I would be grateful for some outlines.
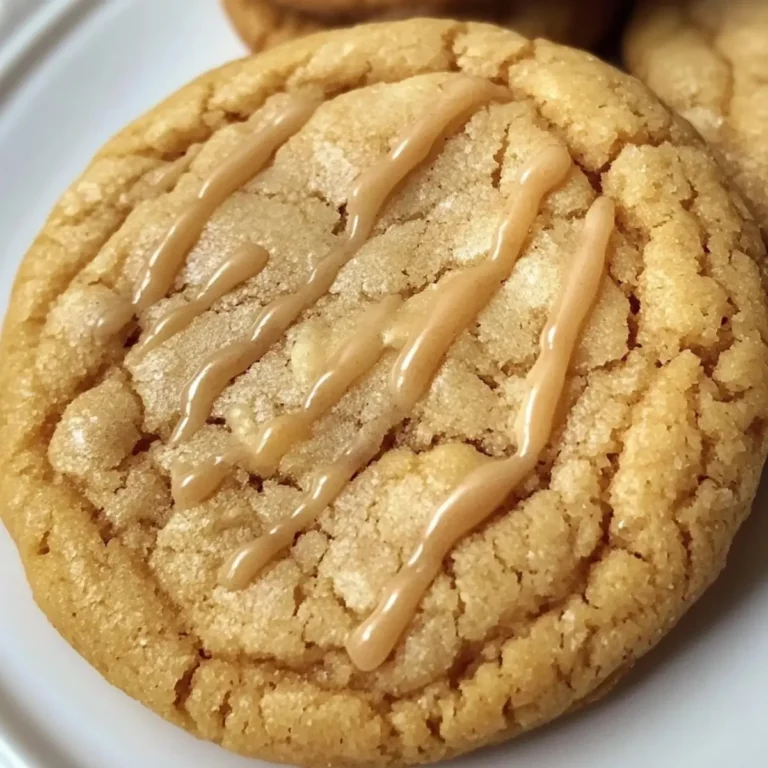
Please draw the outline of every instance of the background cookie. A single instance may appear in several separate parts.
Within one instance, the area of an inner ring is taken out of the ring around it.
[[[645,82],[668,104],[690,121],[719,153],[724,164],[756,211],[768,242],[768,44],[768,3],[751,0],[654,0],[638,4],[637,14],[625,35],[624,49],[627,68]]]
[[[417,9],[418,13],[450,4],[451,0],[297,0],[276,0],[276,4],[280,6],[310,13],[317,16],[344,14],[362,14],[374,11],[382,11],[402,9],[411,12]],[[458,0],[459,3],[467,4],[467,0]]]
[[[193,83],[113,139],[63,198],[20,268],[0,348],[1,510],[19,548],[37,600],[60,632],[114,683],[179,725],[238,752],[309,765],[383,764],[437,759],[511,736],[551,719],[602,692],[669,629],[717,574],[753,496],[766,448],[766,307],[756,265],[765,249],[702,143],[637,81],[585,54],[486,25],[416,21],[322,34],[215,71]],[[452,348],[428,397],[332,509],[253,585],[239,593],[216,586],[217,569],[234,548],[286,516],[315,468],[375,414],[385,382],[373,375],[332,413],[311,443],[288,457],[278,476],[262,483],[239,472],[208,502],[185,510],[172,506],[168,468],[180,453],[192,461],[225,442],[228,406],[247,402],[264,418],[296,406],[325,356],[356,326],[361,306],[396,291],[414,297],[443,274],[480,262],[515,187],[515,175],[534,150],[553,142],[568,149],[578,167],[544,205],[514,275],[474,328]],[[416,540],[432,505],[476,462],[514,450],[510,429],[551,301],[581,234],[586,210],[601,192],[616,201],[617,225],[603,288],[569,375],[563,414],[546,456],[515,503],[462,542],[448,558],[391,661],[370,674],[350,664],[343,643]],[[243,333],[265,302],[295,287],[338,241],[352,184],[463,73],[509,85],[513,100],[478,109],[392,197],[365,249],[341,274],[326,298],[219,400],[212,419],[189,446],[168,445],[184,383],[208,353]],[[141,314],[144,326],[193,297],[228,253],[249,239],[269,250],[269,266],[177,335],[141,358],[130,329],[117,338],[103,335],[96,321],[128,297],[170,224],[196,200],[203,181],[285,102],[285,93],[325,93],[327,101],[263,171],[216,209],[168,297]]]
[[[536,2],[500,0],[481,0],[475,3],[464,0],[426,0],[416,3],[406,3],[401,0],[375,0],[363,5],[343,0],[327,3],[311,0],[223,0],[224,6],[240,36],[252,50],[257,51],[298,35],[324,28],[344,26],[377,19],[411,16],[442,16],[508,25],[528,37],[542,37],[581,47],[593,46],[600,42],[616,20],[622,5],[621,0],[586,0],[577,4],[566,0],[540,0]]]
[[[272,3],[249,0],[222,0],[222,4],[237,32],[245,44],[253,51],[257,52],[310,33],[321,30],[323,26],[320,19],[279,7]]]

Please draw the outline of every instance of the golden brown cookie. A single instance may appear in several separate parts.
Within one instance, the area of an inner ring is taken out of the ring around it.
[[[451,3],[452,0],[412,0],[277,0],[276,4],[283,7],[306,12],[319,16],[332,16],[340,14],[361,14],[375,12],[397,11],[399,9],[420,13],[436,9]],[[467,4],[467,0],[458,0],[459,3]]]
[[[733,535],[749,511],[768,444],[768,315],[757,269],[765,251],[755,225],[698,137],[636,80],[589,55],[491,26],[419,20],[321,34],[214,71],[189,85],[115,137],[61,199],[19,270],[0,346],[1,506],[3,520],[17,543],[36,599],[58,630],[113,683],[178,725],[239,753],[309,766],[384,765],[433,761],[514,736],[599,695],[667,632],[722,569]],[[373,627],[369,621],[388,593],[401,613]]]
[[[307,34],[321,30],[323,25],[320,19],[279,7],[269,2],[254,2],[250,0],[222,0],[222,4],[239,36],[252,51],[258,52]]]
[[[309,32],[376,20],[420,16],[439,16],[496,23],[509,26],[528,37],[542,37],[577,46],[592,47],[601,41],[616,19],[621,6],[620,0],[586,0],[577,4],[566,0],[540,0],[534,3],[523,0],[481,0],[474,2],[467,0],[423,0],[414,3],[401,0],[369,0],[363,4],[351,0],[223,0],[224,7],[243,41],[256,52]]]
[[[718,153],[724,165],[754,208],[768,241],[768,3],[751,0],[657,0],[639,4],[637,13],[625,36],[624,49],[627,66],[665,101],[693,124]]]

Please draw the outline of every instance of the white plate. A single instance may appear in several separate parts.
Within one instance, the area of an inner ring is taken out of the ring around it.
[[[243,53],[214,0],[0,0],[0,295],[4,309],[14,270],[54,201],[103,141],[121,126],[199,72]],[[453,768],[709,768],[759,768],[768,764],[765,730],[768,719],[768,488],[735,545],[729,569],[711,592],[662,646],[640,665],[618,692],[589,710],[505,746],[454,762]],[[59,638],[33,603],[12,543],[0,526],[0,768],[256,768],[265,764],[242,759],[196,740],[163,721],[109,685]]]

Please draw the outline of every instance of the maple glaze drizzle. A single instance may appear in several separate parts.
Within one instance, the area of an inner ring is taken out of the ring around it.
[[[238,447],[234,447],[226,451],[212,456],[199,464],[193,466],[184,462],[177,462],[173,465],[171,475],[171,490],[175,505],[180,509],[187,509],[195,506],[211,496],[218,489],[235,467],[247,460],[245,453]]]
[[[538,213],[543,197],[564,181],[571,167],[571,158],[563,147],[551,146],[541,151],[519,173],[515,198],[507,215],[495,234],[489,259],[484,263],[449,276],[438,285],[428,310],[415,324],[392,369],[389,385],[393,403],[369,437],[357,436],[351,456],[346,452],[340,460],[323,471],[311,490],[287,520],[233,554],[222,568],[219,582],[231,589],[243,588],[283,549],[292,544],[295,535],[315,520],[346,486],[349,481],[376,455],[386,434],[411,412],[430,384],[445,355],[460,333],[474,321],[512,270]],[[369,368],[379,359],[383,346],[375,357],[371,356]]]
[[[227,419],[235,435],[248,453],[250,471],[267,478],[276,471],[283,456],[296,444],[311,438],[313,425],[335,405],[358,379],[369,372],[377,362],[385,348],[383,334],[402,300],[398,295],[389,296],[366,312],[356,332],[330,359],[325,370],[317,377],[300,410],[274,418],[261,425],[256,425],[245,409],[236,407],[230,410]]]
[[[319,515],[336,499],[357,473],[370,463],[378,452],[392,424],[391,416],[386,414],[365,425],[355,439],[344,450],[337,460],[318,472],[305,496],[286,520],[274,526],[265,534],[234,552],[221,568],[218,582],[232,591],[246,588],[258,573],[281,552],[292,545],[296,536],[314,523]]]
[[[103,313],[96,321],[95,330],[100,338],[108,338],[119,332],[140,312],[163,298],[172,286],[177,274],[190,250],[195,245],[212,214],[226,199],[261,170],[280,147],[307,122],[320,104],[320,99],[305,95],[292,95],[288,101],[264,127],[248,136],[214,173],[205,179],[194,202],[179,215],[148,260],[131,301],[123,300]],[[174,184],[189,167],[202,148],[195,144],[184,156],[170,164],[152,185],[162,192]],[[151,348],[160,342],[152,341],[147,345]]]
[[[234,343],[213,353],[201,366],[184,388],[181,405],[182,416],[173,433],[171,442],[177,444],[191,437],[204,424],[210,413],[214,402],[229,382],[246,371],[264,355],[298,317],[329,291],[342,267],[350,261],[370,236],[378,214],[393,190],[427,157],[437,140],[454,124],[480,106],[494,100],[509,100],[509,91],[484,80],[473,78],[462,78],[447,88],[445,94],[428,115],[420,119],[398,142],[388,155],[362,174],[354,187],[347,203],[348,226],[342,245],[315,266],[304,285],[295,293],[276,298],[263,309],[253,325],[249,338]]]
[[[166,192],[170,190],[177,184],[184,173],[188,171],[193,161],[199,154],[202,149],[202,144],[194,144],[186,151],[184,155],[169,163],[157,173],[151,181],[150,186],[158,193]]]
[[[226,413],[226,421],[237,441],[237,446],[223,453],[214,456],[196,466],[180,465],[174,468],[177,477],[173,485],[173,496],[176,504],[184,508],[200,504],[212,495],[224,481],[233,466],[240,464],[253,474],[265,478],[273,475],[283,457],[295,444],[311,438],[314,424],[340,400],[354,382],[369,371],[379,358],[385,347],[383,335],[396,310],[401,306],[403,300],[398,296],[389,296],[366,312],[355,335],[332,356],[326,368],[315,380],[301,408],[297,411],[279,416],[259,425],[250,408],[238,405],[231,407]]]
[[[400,350],[389,377],[390,405],[381,416],[364,426],[336,460],[318,471],[304,497],[287,519],[234,553],[220,570],[220,583],[232,589],[245,588],[264,566],[295,541],[377,455],[388,433],[410,413],[429,388],[450,346],[475,320],[513,270],[545,196],[564,182],[572,163],[565,148],[550,145],[531,159],[519,173],[511,206],[495,234],[488,260],[439,281],[426,311],[406,324],[397,325],[402,302],[399,296],[388,297],[367,311],[356,335],[342,345],[313,384],[301,408],[259,425],[248,408],[232,408],[226,417],[236,439],[235,446],[194,467],[178,462],[171,473],[174,502],[181,508],[197,504],[212,494],[237,464],[263,477],[274,473],[285,454],[299,442],[310,439],[315,425],[359,379],[370,373],[388,347]],[[488,462],[470,473],[435,511],[410,559],[386,588],[374,612],[348,639],[347,649],[353,662],[362,670],[372,670],[384,662],[398,642],[449,551],[504,503],[523,479],[533,471],[549,439],[574,347],[598,292],[614,218],[613,203],[600,197],[586,215],[583,239],[556,300],[541,339],[541,353],[527,379],[528,389],[515,426],[519,449],[511,458]],[[509,91],[481,79],[463,77],[447,87],[442,99],[399,140],[392,152],[360,176],[347,203],[348,225],[341,245],[314,267],[306,282],[295,293],[277,298],[263,308],[248,336],[217,351],[206,360],[183,390],[181,418],[173,433],[172,444],[188,439],[205,423],[213,404],[226,385],[260,359],[302,313],[329,291],[339,272],[369,238],[379,212],[395,188],[428,156],[436,141],[458,121],[486,102],[509,100]],[[252,134],[202,186],[196,200],[181,214],[150,258],[131,303],[106,311],[99,324],[99,332],[117,332],[137,313],[164,297],[215,208],[266,165],[274,152],[306,123],[319,105],[319,99],[295,95],[264,128]],[[237,252],[217,270],[194,301],[161,317],[148,331],[139,348],[146,353],[188,325],[194,317],[265,266],[268,254],[254,246]]]
[[[193,320],[206,311],[217,301],[243,283],[259,274],[266,266],[269,256],[265,249],[255,244],[247,243],[239,248],[216,269],[196,298],[185,305],[169,311],[148,329],[136,348],[137,353],[145,354],[156,348],[169,338],[183,330],[191,324]]]
[[[385,661],[406,629],[427,589],[439,572],[445,557],[458,542],[492,515],[535,467],[552,431],[554,416],[564,388],[568,368],[581,330],[599,291],[609,239],[614,226],[614,205],[608,198],[601,197],[590,208],[585,221],[583,239],[541,337],[541,353],[527,378],[528,389],[515,425],[519,449],[514,456],[481,466],[464,479],[432,515],[418,545],[406,564],[387,586],[375,610],[349,637],[346,646],[352,662],[362,671],[372,671]]]
[[[319,99],[304,95],[294,95],[266,126],[246,137],[221,166],[204,181],[195,200],[175,221],[160,244],[150,257],[133,298],[134,309],[139,312],[162,299],[169,290],[190,249],[195,245],[212,214],[227,198],[263,169],[275,152],[294,134],[303,127],[321,103]]]

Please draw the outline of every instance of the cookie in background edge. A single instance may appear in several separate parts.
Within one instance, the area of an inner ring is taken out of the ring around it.
[[[529,37],[541,37],[580,47],[591,48],[601,43],[618,18],[623,5],[622,0],[586,0],[577,3],[570,0],[479,0],[424,0],[410,3],[405,0],[369,0],[363,3],[349,0],[222,0],[223,5],[239,35],[250,49],[257,52],[308,33],[374,21],[421,16],[435,16],[487,22],[508,26]]]
[[[665,102],[693,124],[716,152],[730,175],[753,208],[768,243],[768,3],[754,0],[652,0],[638,4],[636,14],[624,37],[624,57],[628,69],[643,81]]]

